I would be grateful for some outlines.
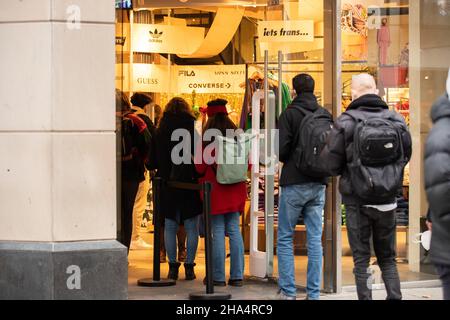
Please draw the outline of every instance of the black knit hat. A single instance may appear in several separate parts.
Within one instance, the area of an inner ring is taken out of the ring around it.
[[[147,105],[153,102],[153,99],[149,96],[143,93],[135,93],[130,100],[133,106],[143,108]]]
[[[228,101],[224,99],[215,99],[217,100],[213,100],[207,103],[208,107],[221,106],[226,106],[228,103]]]
[[[303,93],[304,92],[308,92],[313,93],[315,89],[315,82],[313,78],[308,74],[300,74],[296,76],[295,76],[293,80],[293,87],[295,90],[297,94]]]

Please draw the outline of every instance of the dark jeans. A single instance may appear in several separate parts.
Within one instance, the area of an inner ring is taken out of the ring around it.
[[[353,256],[354,264],[354,272],[358,296],[359,300],[372,300],[372,289],[371,291],[372,277],[369,268],[371,253],[370,239],[373,237],[373,245],[377,259],[378,264],[381,270],[387,293],[387,300],[401,300],[402,296],[400,286],[400,282],[396,262],[396,230],[395,211],[381,212],[373,208],[369,208],[356,206],[346,206],[346,212],[348,237]]]
[[[133,211],[135,200],[138,190],[140,182],[131,180],[122,180],[122,188],[121,193],[122,197],[121,202],[121,243],[129,249],[130,247],[132,233],[133,223]]]
[[[436,268],[440,276],[440,277],[443,287],[444,300],[450,300],[450,266],[438,265],[436,265]]]

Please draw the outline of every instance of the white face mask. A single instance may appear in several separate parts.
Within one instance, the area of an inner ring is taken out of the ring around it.
[[[416,235],[414,241],[413,239],[413,243],[420,244],[421,244],[426,251],[429,251],[431,246],[431,242],[432,232],[428,230],[423,233],[419,234]]]

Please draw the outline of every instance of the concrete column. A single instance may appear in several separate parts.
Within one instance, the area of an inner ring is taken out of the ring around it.
[[[123,299],[127,297],[127,250],[116,241],[116,158],[114,80],[115,60],[114,53],[115,17],[113,0],[12,0],[3,4],[0,13],[0,71],[0,149],[2,153],[0,162],[0,299]]]

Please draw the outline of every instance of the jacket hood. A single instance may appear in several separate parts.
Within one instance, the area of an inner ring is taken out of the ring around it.
[[[389,109],[388,105],[382,100],[380,96],[373,94],[366,94],[368,95],[364,95],[359,98],[355,100],[348,106],[347,110],[356,110],[362,107],[369,108],[385,109]]]
[[[314,111],[318,109],[319,105],[316,96],[312,93],[308,92],[304,92],[297,95],[297,97],[292,101],[292,105],[297,107],[304,108],[310,111]]]
[[[445,94],[439,98],[434,104],[431,111],[431,116],[433,123],[437,122],[440,119],[446,117],[450,117],[450,102],[448,94]]]

